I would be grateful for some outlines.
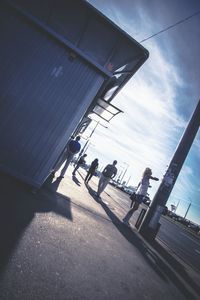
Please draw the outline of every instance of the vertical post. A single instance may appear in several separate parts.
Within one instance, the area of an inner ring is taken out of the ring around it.
[[[86,142],[84,146],[80,152],[80,153],[77,160],[86,152],[84,152],[86,148],[86,147],[88,144],[94,132],[99,124],[99,121],[98,121],[92,131]]]
[[[123,171],[123,169],[122,169],[118,177],[117,182],[120,183],[120,179],[122,175]]]
[[[200,124],[200,101],[199,101],[195,110],[184,133],[180,142],[170,163],[168,168],[156,193],[149,209],[144,220],[139,229],[139,232],[145,237],[150,240],[152,240],[155,238],[160,226],[159,221],[164,208],[172,190],[186,158],[192,144],[199,128]]]
[[[131,178],[131,176],[130,176],[126,184],[127,187],[128,185],[128,184]]]
[[[91,144],[91,143],[90,141],[87,145],[87,147],[85,147],[84,152],[81,154],[85,154],[88,150],[88,149]]]
[[[184,219],[186,219],[186,217],[190,208],[191,204],[192,203],[190,203],[185,214]]]
[[[127,171],[128,167],[129,166],[127,166],[122,177],[120,181],[121,184],[122,182],[122,181]]]
[[[178,207],[180,203],[180,199],[177,204],[174,212],[176,213]]]

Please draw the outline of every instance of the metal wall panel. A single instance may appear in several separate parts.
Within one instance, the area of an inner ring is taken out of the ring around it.
[[[148,51],[139,44],[85,1],[81,0],[2,0],[0,4],[0,109],[0,168],[35,186],[39,186],[43,183],[64,147],[69,137],[86,111],[91,110],[95,105],[98,99],[103,97],[113,82],[117,88],[107,101],[112,100],[122,87],[144,62],[148,56]]]
[[[12,3],[37,19],[63,37],[69,41],[86,55],[95,64],[102,66],[108,71],[113,72],[127,64],[132,64],[130,71],[134,73],[134,66],[137,71],[137,64],[142,65],[148,56],[148,51],[108,19],[91,6],[87,1],[75,0],[44,0],[44,2],[39,0],[11,0],[8,2]]]
[[[44,0],[41,5],[40,0],[3,0],[18,11],[47,31],[61,40],[83,58],[105,74],[107,78],[96,96],[93,100],[93,104],[87,109],[91,110],[95,105],[99,97],[103,98],[106,92],[111,85],[115,80],[115,89],[107,100],[109,103],[116,96],[127,82],[137,71],[146,60],[149,55],[148,51],[141,45],[102,14],[86,1],[82,0]],[[113,77],[111,81],[108,78]]]
[[[8,2],[12,2],[18,5],[22,8],[26,10],[30,13],[35,16],[40,20],[44,22],[47,22],[49,15],[50,17],[52,6],[52,0],[13,0],[8,0]],[[55,0],[57,1],[59,0]]]
[[[38,30],[32,23],[28,23],[25,19],[4,8],[0,12],[0,39],[1,43],[0,52],[0,140],[1,144],[0,151],[0,168],[21,179],[32,185],[39,186],[43,183],[61,152],[67,141],[71,133],[86,110],[91,101],[94,97],[102,84],[104,79],[97,70],[78,57],[73,60],[69,59],[70,50],[43,32]]]

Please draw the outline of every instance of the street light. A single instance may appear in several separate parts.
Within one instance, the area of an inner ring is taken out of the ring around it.
[[[96,122],[96,123],[95,127],[94,127],[89,136],[87,139],[87,140],[84,146],[80,152],[79,157],[83,155],[85,152],[87,146],[90,140],[96,129],[98,125],[100,125],[105,128],[107,129],[108,127],[103,125],[103,124],[100,123],[100,121],[93,120],[91,120]]]
[[[122,181],[126,173],[129,166],[130,165],[125,162],[122,163],[126,165],[126,167],[121,179],[120,178],[120,182],[122,185]]]
[[[126,183],[126,186],[128,186],[129,182],[131,178],[131,177],[130,175]]]
[[[180,199],[179,199],[175,207],[175,212],[174,210],[175,214],[180,203]]]
[[[122,179],[120,179],[122,175],[124,170],[122,166],[120,164],[119,169],[119,175],[116,181],[119,183],[120,183],[120,180]]]
[[[192,204],[192,200],[190,200],[190,202],[186,211],[185,215],[184,216],[184,220],[185,220],[190,208]]]

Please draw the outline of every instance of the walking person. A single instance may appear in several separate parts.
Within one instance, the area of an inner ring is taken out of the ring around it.
[[[99,199],[102,192],[103,192],[110,180],[111,179],[112,179],[116,176],[117,172],[117,168],[116,167],[117,161],[115,160],[114,159],[113,164],[108,164],[104,169],[99,180],[97,194],[97,195]]]
[[[80,151],[81,147],[80,142],[79,144],[80,138],[80,136],[78,136],[74,139],[70,139],[66,146],[66,151],[65,149],[64,154],[62,158],[62,162],[58,164],[62,165],[61,164],[63,161],[63,157],[65,161],[66,160],[65,164],[60,173],[59,179],[60,178],[64,178],[64,176],[68,167],[74,156],[76,154]]]
[[[80,166],[82,166],[86,163],[85,159],[87,156],[87,154],[85,154],[81,156],[76,165],[73,172],[72,173],[73,176],[77,175],[76,174],[76,172]]]
[[[98,168],[98,159],[96,158],[97,159],[93,160],[88,171],[84,181],[85,181],[86,185],[87,184],[95,173]]]
[[[153,177],[152,175],[152,171],[150,168],[146,168],[144,172],[141,180],[137,188],[137,190],[135,194],[135,198],[133,204],[133,205],[123,219],[123,222],[124,224],[130,226],[129,221],[133,214],[139,207],[142,202],[143,202],[144,198],[147,194],[147,193],[149,186],[150,179],[153,180],[157,181],[160,180],[156,177]]]

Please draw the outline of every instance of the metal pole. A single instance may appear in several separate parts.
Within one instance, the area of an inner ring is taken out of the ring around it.
[[[179,199],[177,206],[176,204],[175,212],[175,214],[180,203],[180,201]]]
[[[117,182],[120,183],[120,177],[122,176],[123,170],[124,169],[122,169],[117,179]]]
[[[84,145],[84,146],[80,152],[80,153],[77,160],[77,162],[82,155],[83,155],[87,145],[88,145],[89,142],[94,132],[99,124],[99,121],[98,121],[92,131],[85,144]]]
[[[185,214],[184,219],[186,219],[186,217],[191,206],[191,203],[190,203]]]
[[[89,146],[90,148],[91,143],[90,141],[87,145],[87,147],[85,147],[84,152],[81,154],[85,154],[88,150]]]
[[[160,226],[159,221],[162,213],[179,174],[192,144],[199,128],[200,124],[200,101],[199,101],[195,110],[184,133],[180,142],[170,163],[168,168],[156,193],[153,200],[151,205],[138,231],[145,237],[150,240],[152,240],[155,238]]]
[[[120,182],[122,185],[122,181],[127,171],[128,167],[129,166],[127,166],[121,179]]]
[[[128,185],[128,184],[131,178],[131,176],[130,176],[126,184],[127,187]]]
[[[89,142],[89,138],[84,145],[84,146],[80,152],[77,160],[78,161],[80,157],[84,154],[84,151]]]

